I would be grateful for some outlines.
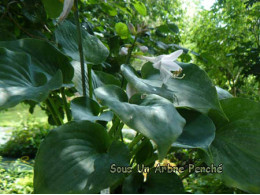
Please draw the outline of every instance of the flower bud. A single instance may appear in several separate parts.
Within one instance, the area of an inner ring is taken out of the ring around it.
[[[140,50],[144,53],[148,51],[148,47],[146,46],[138,46]]]
[[[127,55],[128,53],[128,48],[126,47],[122,47],[119,52],[119,55]]]
[[[136,30],[132,23],[129,23],[128,26],[129,31],[134,35],[136,35]]]

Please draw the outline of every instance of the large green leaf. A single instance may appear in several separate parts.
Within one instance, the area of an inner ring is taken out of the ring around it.
[[[142,173],[134,173],[125,179],[125,181],[123,185],[123,193],[130,194],[176,194],[185,193],[184,188],[181,179],[174,173],[169,173],[165,172],[161,173],[157,171],[155,172],[156,168],[152,168],[154,169],[151,169],[147,176],[147,180],[145,183]]]
[[[14,52],[0,47],[0,110],[3,109],[14,106],[20,102],[26,100],[32,100],[38,102],[44,101],[52,90],[59,89],[62,85],[62,72],[57,69],[55,75],[47,77],[46,72],[40,70],[37,64],[34,64],[29,55],[24,53]]]
[[[92,85],[94,89],[103,85],[108,84],[120,86],[120,81],[113,76],[113,75],[103,72],[97,71],[93,71],[93,69],[91,74],[92,76]],[[72,61],[72,63],[74,70],[75,74],[74,72],[73,82],[77,90],[81,95],[83,92],[82,88],[82,84],[81,69],[80,62],[76,61]],[[88,88],[89,90],[88,83],[88,74],[86,64],[85,66],[85,80],[87,87],[86,91],[88,96]]]
[[[183,132],[177,140],[177,141],[172,144],[173,147],[190,148],[200,148],[206,151],[208,150],[215,137],[215,126],[211,119],[208,117],[200,113],[191,110],[187,110],[181,109],[183,110],[178,110],[181,115],[186,119],[186,124],[183,130]]]
[[[128,98],[124,91],[120,88],[116,86],[111,86],[107,85],[107,86],[96,88],[95,93],[96,97],[102,102],[100,103],[107,106],[113,110],[124,123],[133,129],[141,133],[150,139],[151,139],[158,145],[159,158],[162,159],[167,153],[171,144],[179,137],[185,124],[185,120],[180,116],[171,102],[166,99],[156,95],[147,95],[146,97],[142,97],[138,94],[131,98],[131,103],[127,102]]]
[[[98,120],[103,121],[111,121],[113,117],[113,113],[110,111],[102,112],[104,113],[100,114],[100,108],[99,104],[95,101],[87,97],[80,97],[72,100],[71,105],[72,115],[75,121],[76,120],[86,120],[93,121],[93,122]]]
[[[223,164],[223,173],[221,174],[227,185],[230,185],[251,193],[260,193],[260,145],[260,103],[254,102],[250,100],[239,98],[223,99],[221,102],[223,109],[230,120],[228,123],[221,124],[223,125],[216,130],[216,137],[212,145],[211,149],[215,165]]]
[[[73,68],[69,62],[68,58],[64,55],[57,49],[49,43],[48,42],[36,39],[19,39],[21,40],[9,41],[4,41],[0,42],[0,47],[6,48],[6,49],[18,52],[23,52],[27,54],[31,57],[31,62],[34,66],[34,68],[33,68],[36,72],[40,72],[44,74],[47,78],[47,80],[49,80],[55,75],[56,75],[59,68],[62,72],[63,79],[63,83],[67,84],[70,83],[73,77],[74,72]]]
[[[50,133],[41,145],[36,157],[34,179],[34,185],[35,193],[97,193],[101,190],[114,184],[125,176],[121,173],[110,173],[110,167],[113,163],[119,166],[129,166],[129,152],[126,146],[119,142],[113,142],[111,145],[111,141],[105,129],[101,125],[86,121],[81,121],[77,122],[71,122],[51,131]]]
[[[76,26],[72,23],[68,21],[65,20],[65,21],[61,23],[58,27],[55,32],[55,37],[58,44],[62,46],[62,50],[69,56],[73,59],[77,61],[80,61],[78,46],[78,35]],[[82,42],[84,53],[85,59],[87,63],[95,64],[99,64],[103,62],[107,58],[109,54],[108,50],[98,38],[94,36],[89,34],[87,31],[82,28]]]
[[[135,87],[137,91],[144,93],[152,94],[156,94],[166,98],[174,102],[175,107],[186,107],[194,109],[202,113],[207,114],[212,110],[214,110],[224,117],[225,117],[219,102],[216,90],[214,86],[209,78],[206,73],[197,66],[193,64],[189,64],[179,63],[182,68],[185,75],[184,79],[169,79],[166,85],[162,85],[159,71],[153,68],[151,63],[146,63],[141,70],[143,78],[138,78],[133,72],[130,67],[126,65],[122,65],[121,68],[123,74],[129,83],[130,83]]]

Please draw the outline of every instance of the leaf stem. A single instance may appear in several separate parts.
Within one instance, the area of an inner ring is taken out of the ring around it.
[[[115,137],[115,134],[116,130],[120,123],[120,119],[116,116],[114,117],[116,117],[114,121],[112,126],[109,131],[109,135],[113,137],[114,135]]]
[[[128,148],[131,150],[144,136],[141,134],[140,134],[136,136],[133,140],[128,146]]]
[[[61,93],[62,97],[65,110],[65,111],[67,118],[68,122],[72,120],[72,117],[69,109],[67,100],[65,95],[64,88],[61,88]]]
[[[46,102],[47,108],[49,111],[50,111],[54,121],[57,126],[61,125],[61,124],[57,118],[56,117],[58,116],[56,116],[52,107],[50,103],[49,99],[46,99],[45,104]]]
[[[128,53],[126,59],[126,64],[129,64],[130,62],[131,55],[135,46],[135,44],[137,40],[138,37],[136,35],[132,45],[131,46],[128,51]]]
[[[128,54],[127,55],[125,64],[129,64],[130,62],[131,57],[133,50],[135,46],[135,44],[137,40],[137,36],[136,35],[132,45],[131,46],[128,51]],[[121,85],[121,88],[123,88],[125,84],[126,81],[124,77],[123,77]]]
[[[49,96],[48,99],[48,100],[54,112],[53,114],[55,114],[52,116],[57,116],[61,125],[65,124],[63,123],[63,119],[62,119],[58,110],[53,101]]]
[[[93,91],[92,80],[92,65],[90,64],[87,65],[88,73],[88,78],[89,92],[89,96],[92,100],[93,95]]]
[[[76,11],[74,13],[77,29],[78,35],[78,46],[80,58],[81,70],[81,76],[82,84],[83,96],[86,96],[86,85],[85,80],[86,82],[85,73],[84,56],[82,42],[82,35],[80,23],[79,18],[78,4],[78,0],[75,0],[75,5]],[[91,94],[91,89],[89,89],[89,94]],[[90,97],[91,99],[91,96]]]

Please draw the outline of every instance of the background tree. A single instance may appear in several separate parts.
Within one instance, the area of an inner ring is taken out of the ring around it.
[[[194,57],[194,61],[202,66],[209,74],[213,78],[215,83],[220,86],[230,90],[234,96],[251,96],[252,99],[259,99],[259,83],[260,66],[259,57],[260,15],[259,10],[260,6],[259,2],[249,2],[237,0],[227,0],[223,1],[217,1],[213,6],[211,10],[203,10],[185,25],[188,26],[187,34],[184,35],[184,45],[190,46],[190,47],[201,55]]]

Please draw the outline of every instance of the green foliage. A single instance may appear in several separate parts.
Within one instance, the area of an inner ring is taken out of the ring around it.
[[[64,21],[58,27],[55,32],[55,38],[57,42],[62,48],[65,54],[66,54],[76,61],[80,61],[80,57],[78,51],[78,45],[77,45],[79,40],[78,35],[76,29],[76,25],[68,21]],[[85,59],[87,63],[95,64],[99,64],[103,62],[109,54],[108,50],[98,38],[90,34],[86,31],[83,31],[82,37],[83,41],[83,51]]]
[[[215,88],[205,72],[195,65],[193,64],[180,64],[183,69],[185,74],[183,79],[169,79],[168,83],[163,85],[162,81],[160,77],[159,71],[152,67],[151,63],[148,63],[143,66],[141,71],[142,75],[142,79],[138,77],[133,73],[129,67],[122,65],[121,69],[125,77],[129,83],[133,85],[138,92],[152,94],[156,94],[168,99],[173,102],[176,107],[186,107],[194,109],[207,115],[211,110],[216,110],[220,115],[225,116],[220,106]],[[183,88],[188,89],[183,91]]]
[[[139,14],[143,16],[146,16],[147,15],[147,11],[145,6],[144,3],[143,3],[139,1],[136,1],[133,3],[134,7]]]
[[[61,2],[62,1],[56,0],[42,0],[42,2],[44,5],[45,9],[48,14],[49,17],[52,18],[57,18],[60,14],[62,12],[62,8],[63,6]]]
[[[256,87],[257,84],[253,87],[247,88],[247,86],[251,85],[249,80],[247,78],[254,76],[256,77],[255,84],[259,82],[259,63],[260,41],[259,36],[260,32],[259,17],[259,2],[234,0],[227,0],[223,1],[217,1],[210,11],[203,10],[192,20],[196,20],[195,24],[191,19],[185,26],[190,26],[184,34],[185,40],[186,38],[185,44],[190,46],[201,55],[194,56],[195,62],[203,67],[208,73],[216,85],[229,90],[234,96],[247,97],[259,101],[259,87]]]
[[[222,192],[241,192],[237,190],[224,188],[222,181],[227,185],[249,192],[259,192],[259,125],[259,102],[234,97],[250,95],[254,99],[258,99],[259,30],[258,3],[250,0],[247,4],[238,0],[217,1],[211,11],[202,11],[194,20],[196,25],[189,25],[183,18],[180,1],[164,0],[152,1],[146,0],[142,1],[134,0],[127,1],[97,0],[75,2],[76,8],[68,11],[75,12],[73,19],[71,14],[63,23],[57,23],[52,17],[57,17],[60,4],[56,0],[57,10],[47,1],[18,0],[14,5],[6,1],[0,2],[0,24],[5,40],[0,42],[0,109],[6,109],[24,101],[30,105],[30,113],[36,105],[47,112],[49,123],[57,125],[44,139],[37,153],[34,171],[34,193],[98,193],[107,188],[113,193],[159,193],[211,192],[213,191],[194,187],[191,180],[201,183],[211,181],[219,187]],[[217,166],[223,163],[223,172],[220,176],[221,180],[217,180],[186,170],[191,163],[205,168],[212,163]],[[13,135],[26,141],[26,147],[31,144],[34,151],[21,149],[34,155],[44,132],[33,130],[31,134],[26,131],[20,131]],[[185,168],[184,172],[154,174],[159,161],[161,166],[169,164]],[[137,173],[139,163],[143,163],[151,172],[147,174]],[[181,49],[183,54],[175,64],[174,52]],[[144,64],[135,57],[153,62]],[[19,148],[12,140],[9,148]],[[112,163],[117,167],[116,171],[111,172]],[[125,133],[126,125],[133,129]],[[194,50],[187,49],[179,44],[183,44]],[[203,70],[191,62],[196,62]],[[155,59],[148,56],[160,56]],[[120,52],[123,47],[126,52]],[[223,89],[228,89],[232,94]]]
[[[98,103],[95,101],[87,97],[78,97],[80,98],[75,98],[71,103],[72,117],[73,115],[74,120],[80,120],[99,121],[111,121],[113,117],[113,113],[109,111],[101,113],[101,109]]]
[[[187,178],[185,184],[184,182],[186,192],[188,192],[194,194],[214,194],[218,193],[223,194],[234,194],[232,193],[238,194],[242,193],[243,194],[244,192],[240,190],[227,187],[222,180],[218,178],[214,175],[213,174],[201,175],[197,175],[193,174],[188,178]]]
[[[162,192],[169,194],[179,194],[184,193],[183,185],[181,181],[178,176],[174,173],[168,174],[170,173],[155,173],[155,170],[151,170],[151,173],[148,173],[147,177],[148,177],[146,182],[143,181],[144,179],[142,175],[138,173],[135,173],[126,178],[125,182],[123,185],[123,193],[130,194],[158,194]]]
[[[127,103],[128,99],[126,94],[119,87],[109,86],[101,87],[95,90],[95,94],[102,104],[108,106],[111,110],[117,114],[122,121],[131,128],[141,133],[145,136],[152,140],[157,144],[158,148],[158,154],[160,161],[164,158],[168,151],[170,146],[177,138],[182,133],[182,129],[185,124],[185,120],[179,114],[171,102],[159,96],[155,95],[144,95],[146,97],[141,97],[142,95],[138,94],[132,97],[129,101],[131,104]],[[161,133],[158,135],[158,129],[164,125],[164,129],[161,129]],[[171,121],[175,125],[173,126],[169,125]],[[111,94],[113,95],[111,98]]]
[[[117,23],[115,26],[115,30],[117,34],[122,38],[120,39],[127,39],[129,35],[129,33],[127,25],[121,22]]]
[[[111,164],[116,164],[119,166],[128,166],[129,158],[129,152],[127,147],[123,143],[117,142],[113,142],[105,130],[103,126],[87,121],[81,121],[79,122],[72,122],[51,131],[47,139],[43,142],[36,158],[34,184],[35,193],[54,193],[95,193],[114,184],[123,177],[123,173],[119,173],[111,174],[110,169]],[[72,163],[72,167],[66,166]],[[53,150],[53,146],[55,146],[56,150]],[[54,151],[51,154],[50,151]]]
[[[33,193],[33,166],[29,163],[19,159],[14,161],[15,162],[7,162],[3,161],[1,155],[0,158],[0,193],[3,194],[29,194]]]
[[[221,175],[226,183],[234,187],[237,187],[245,191],[255,193],[259,192],[260,181],[258,173],[260,172],[259,162],[260,163],[258,156],[260,152],[260,133],[259,131],[260,123],[259,119],[260,115],[260,104],[255,102],[240,98],[231,98],[229,99],[225,99],[221,101],[222,106],[230,121],[226,123],[217,124],[216,137],[211,147],[212,154],[214,163],[218,164],[222,162],[224,171],[222,175]],[[250,112],[246,111],[250,109]]]
[[[47,135],[48,134],[51,127],[47,124],[43,124],[36,121],[27,120],[18,127],[12,130],[12,133],[10,139],[4,144],[0,146],[0,155],[2,156],[9,157],[13,157],[17,158],[25,156],[29,156],[30,158],[34,158],[41,143]]]
[[[184,117],[186,121],[186,125],[185,125],[182,133],[178,138],[172,145],[173,147],[188,148],[199,148],[204,150],[207,151],[208,149],[215,137],[215,126],[212,120],[208,117],[204,115],[194,111],[190,111],[183,109],[179,110],[178,110],[183,117]]]

